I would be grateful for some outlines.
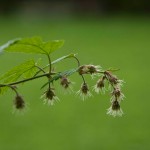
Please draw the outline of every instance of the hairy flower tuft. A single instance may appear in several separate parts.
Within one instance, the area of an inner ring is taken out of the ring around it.
[[[124,95],[121,91],[120,88],[114,88],[113,92],[111,93],[112,95],[111,101],[114,101],[116,99],[120,102],[122,100],[123,100],[125,96]]]
[[[105,74],[108,80],[111,84],[116,85],[118,82],[118,78],[110,72],[109,71],[105,71]]]
[[[22,97],[23,96],[17,95],[14,100],[14,105],[16,109],[21,110],[25,108],[25,102]]]
[[[87,74],[89,71],[88,65],[83,65],[79,67],[78,71],[80,75],[85,74]]]
[[[123,114],[123,112],[121,108],[120,109],[120,105],[118,101],[116,99],[114,102],[113,100],[111,107],[107,109],[107,113],[108,115],[112,115],[114,117],[118,116],[122,116]]]
[[[49,88],[48,90],[44,92],[44,94],[40,97],[43,98],[44,97],[45,98],[44,101],[45,104],[48,103],[48,105],[54,105],[54,102],[59,100],[60,99],[56,96],[53,88]]]
[[[89,74],[94,75],[98,73],[99,73],[99,72],[101,68],[100,66],[90,65],[82,65],[84,66],[80,66],[78,70],[78,71],[80,75],[85,74]]]
[[[69,88],[69,87],[71,83],[67,77],[65,76],[64,76],[59,79],[61,79],[60,83],[62,86],[63,87],[66,89]]]
[[[77,95],[80,95],[82,98],[84,100],[89,97],[92,96],[91,92],[89,90],[87,83],[83,83],[81,86],[80,90],[77,92]]]
[[[104,76],[98,80],[95,86],[93,86],[93,90],[97,93],[99,93],[101,91],[103,93],[105,93],[105,85],[104,84],[105,76]]]
[[[89,72],[90,74],[94,74],[99,72],[101,68],[101,66],[89,65],[88,64]]]

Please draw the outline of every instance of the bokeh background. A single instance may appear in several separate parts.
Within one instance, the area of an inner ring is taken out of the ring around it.
[[[93,93],[94,97],[84,101],[74,95],[64,95],[58,84],[57,90],[57,94],[61,101],[52,107],[45,106],[39,96],[44,92],[39,89],[45,81],[44,79],[30,82],[20,86],[20,92],[24,97],[28,104],[28,109],[23,115],[17,114],[12,114],[13,109],[12,106],[14,95],[11,91],[0,97],[0,150],[42,150],[52,149],[55,150],[109,150],[129,150],[133,149],[140,150],[150,150],[150,114],[149,109],[150,103],[149,99],[150,85],[149,77],[150,77],[149,65],[150,49],[150,0],[114,0],[65,0],[43,0],[39,1],[31,0],[0,0],[0,43],[1,45],[11,39],[18,37],[42,36],[44,40],[64,39],[66,41],[64,47],[51,55],[53,60],[63,55],[71,53],[78,53],[78,57],[83,65],[91,63],[100,65],[105,69],[112,67],[122,69],[115,74],[126,82],[123,89],[126,98],[121,105],[124,112],[124,117],[114,118],[106,115],[106,109],[110,106],[109,93],[105,95],[97,95]],[[40,55],[37,56],[25,54],[12,53],[4,53],[0,55],[0,75],[14,66],[28,59],[42,57],[42,64],[47,63],[47,59]],[[72,60],[67,60],[57,66],[58,69],[64,69],[73,67],[77,64]],[[76,83],[73,90],[78,90],[82,81],[76,74],[70,78]],[[88,83],[92,86],[97,81],[87,77]]]

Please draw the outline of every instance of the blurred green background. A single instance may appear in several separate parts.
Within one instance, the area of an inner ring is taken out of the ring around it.
[[[126,82],[123,89],[126,98],[121,104],[124,113],[123,117],[116,118],[106,115],[106,109],[110,107],[109,92],[105,95],[97,95],[93,93],[94,97],[90,98],[83,102],[82,100],[74,95],[65,95],[61,92],[61,88],[57,85],[57,95],[62,100],[51,107],[44,105],[40,97],[43,92],[39,89],[45,81],[44,79],[33,81],[20,86],[19,91],[24,97],[28,104],[27,112],[22,115],[16,114],[12,114],[12,102],[14,98],[14,93],[10,92],[0,97],[0,150],[15,150],[19,149],[26,150],[30,149],[43,150],[51,149],[58,150],[101,150],[128,150],[126,149],[146,150],[150,150],[150,118],[149,107],[150,103],[148,94],[150,89],[150,84],[149,77],[150,73],[149,69],[150,43],[150,20],[148,16],[143,15],[118,15],[98,16],[66,17],[66,13],[63,17],[30,17],[23,15],[23,17],[19,16],[2,16],[0,19],[0,43],[1,45],[11,39],[18,37],[42,36],[44,40],[64,39],[66,41],[64,47],[51,55],[53,60],[64,55],[71,53],[78,53],[78,57],[82,64],[99,64],[105,69],[112,67],[120,68],[121,70],[114,73]],[[42,64],[47,63],[47,59],[40,55],[37,56],[25,54],[9,53],[4,53],[0,55],[0,75],[14,66],[24,61],[33,57],[36,59],[42,58]],[[67,60],[57,66],[58,69],[64,69],[76,66],[74,60]],[[74,89],[77,91],[80,87],[82,80],[75,74],[70,78],[76,83]],[[92,86],[97,81],[87,77],[88,83]]]

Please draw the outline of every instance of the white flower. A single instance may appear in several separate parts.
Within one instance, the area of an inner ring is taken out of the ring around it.
[[[106,90],[106,88],[105,87],[101,87],[101,88],[97,86],[97,84],[93,86],[93,89],[97,94],[101,92],[103,94],[105,94]]]
[[[64,76],[60,78],[60,84],[63,88],[62,92],[65,94],[69,94],[73,93],[73,86],[72,85],[76,83],[70,81],[66,76]]]
[[[99,72],[101,71],[101,66],[97,65],[99,66],[89,65],[88,66],[89,71],[88,71],[91,75],[91,76],[93,80],[96,76],[100,76]]]
[[[112,107],[111,105],[111,107],[107,109],[107,113],[108,115],[112,115],[113,117],[120,116],[120,118],[123,114],[123,112],[121,108],[117,110],[113,110]]]
[[[78,90],[76,94],[80,96],[83,100],[83,101],[89,97],[93,96],[92,95],[90,91],[86,92],[88,93],[83,93],[80,89],[79,92]]]
[[[117,88],[121,88],[125,82],[122,80],[118,80],[117,84],[116,85]]]
[[[47,90],[41,97],[41,98],[45,97],[44,98],[43,102],[44,100],[44,104],[48,103],[46,104],[50,105],[54,105],[55,100],[56,101],[59,101],[59,98],[55,95],[54,91],[55,90],[51,88]]]
[[[80,75],[85,74],[87,74],[89,71],[88,65],[83,65],[79,67],[78,71]]]
[[[91,92],[90,92],[87,84],[85,83],[84,82],[81,86],[80,90],[79,91],[78,90],[76,94],[78,95],[84,100],[87,98],[92,96]]]
[[[80,66],[78,70],[78,71],[80,75],[85,74],[89,74],[94,75],[91,77],[93,77],[101,71],[101,66],[89,65],[82,65],[84,66]]]
[[[101,71],[101,66],[97,65],[98,66],[92,65],[88,65],[89,71],[91,74],[94,73],[99,73],[97,72]]]
[[[113,100],[111,107],[107,109],[107,113],[108,115],[112,115],[114,117],[118,116],[122,116],[123,114],[123,112],[121,108],[120,109],[120,105],[118,101],[116,99],[114,102]]]
[[[116,100],[116,97],[119,102],[123,100],[125,97],[124,95],[119,88],[115,88],[111,94],[112,94],[111,101],[112,102]]]
[[[104,94],[106,90],[105,87],[104,82],[105,78],[103,77],[97,81],[96,85],[93,86],[93,90],[97,93],[101,92],[102,93]]]

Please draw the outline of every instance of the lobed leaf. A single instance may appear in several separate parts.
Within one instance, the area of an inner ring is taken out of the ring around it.
[[[0,87],[0,94],[5,94],[3,93],[8,92],[6,91],[10,88],[6,87]]]
[[[27,53],[44,54],[50,54],[56,50],[62,47],[64,43],[64,41],[62,40],[58,40],[46,42],[43,42],[41,38],[39,37],[33,37],[31,38],[24,38],[17,41],[13,43],[12,43],[8,46],[2,46],[3,50],[10,52],[20,52]]]
[[[42,44],[42,49],[43,49],[49,54],[50,54],[60,48],[64,45],[64,41],[62,40],[53,40],[55,41],[45,42]]]
[[[37,70],[36,66],[35,68],[35,64],[34,60],[31,60],[27,61],[13,68],[0,77],[0,80],[3,80],[4,83],[7,83],[17,81],[20,77],[27,78],[32,77],[35,73]]]

